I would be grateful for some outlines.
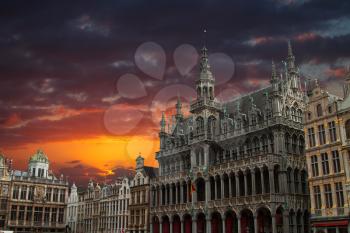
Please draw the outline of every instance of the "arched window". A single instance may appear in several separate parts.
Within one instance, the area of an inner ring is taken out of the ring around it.
[[[296,111],[294,107],[292,107],[291,110],[292,119],[293,121],[297,121]]]
[[[322,108],[321,104],[318,104],[316,108],[317,112],[317,116],[320,117],[324,114],[322,112]]]
[[[285,148],[287,153],[291,152],[290,151],[290,136],[287,132],[285,135]]]
[[[260,143],[258,138],[256,136],[254,139],[254,153],[258,154],[260,151]]]
[[[198,117],[196,120],[197,134],[199,134],[203,133],[204,129],[204,121],[202,117]]]
[[[345,122],[345,126],[346,134],[347,139],[350,139],[350,120],[348,120]]]
[[[290,115],[290,111],[288,107],[286,107],[286,112],[285,113],[287,118],[289,119]]]

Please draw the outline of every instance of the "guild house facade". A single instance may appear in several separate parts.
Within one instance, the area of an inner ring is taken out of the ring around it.
[[[68,196],[68,182],[64,180],[62,174],[59,179],[55,177],[49,169],[49,160],[42,150],[38,150],[30,159],[27,171],[11,170],[11,187],[9,192],[8,205],[8,210],[9,212],[7,224],[7,229],[17,232],[25,233],[40,232],[65,232],[66,228],[66,211]]]
[[[350,96],[349,98],[350,76],[348,72],[345,82],[344,89],[344,99],[340,97],[333,95],[322,89],[316,80],[309,82],[307,89],[308,102],[305,113],[305,124],[304,126],[306,138],[306,157],[307,161],[311,203],[311,223],[313,232],[322,233],[341,233],[350,232],[349,219],[349,195],[348,191],[349,171],[349,152],[350,126]]]
[[[303,125],[303,115],[305,107],[305,96],[302,90],[298,71],[290,43],[288,43],[288,53],[284,67],[283,75],[278,74],[273,63],[269,86],[227,102],[220,102],[215,97],[215,77],[211,74],[206,47],[201,50],[200,70],[196,85],[197,97],[190,105],[190,113],[185,117],[182,111],[180,98],[176,105],[175,123],[166,131],[167,122],[164,115],[162,116],[160,134],[160,151],[155,154],[159,165],[159,176],[152,180],[150,194],[151,201],[150,230],[156,233],[216,233],[223,232],[257,233],[269,232],[276,233],[309,232],[310,228],[309,221],[310,217],[309,208]]]

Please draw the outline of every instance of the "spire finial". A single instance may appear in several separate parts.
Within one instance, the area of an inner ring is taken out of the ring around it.
[[[292,57],[293,56],[293,52],[291,42],[291,40],[288,40],[288,57]]]
[[[165,132],[166,123],[164,111],[162,113],[162,117],[160,123],[161,128],[161,132]]]

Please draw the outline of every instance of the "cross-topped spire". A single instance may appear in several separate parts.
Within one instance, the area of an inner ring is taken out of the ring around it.
[[[210,69],[210,67],[208,57],[207,51],[208,51],[206,47],[204,46],[201,51],[200,65],[200,69],[201,73],[205,73],[209,71]]]

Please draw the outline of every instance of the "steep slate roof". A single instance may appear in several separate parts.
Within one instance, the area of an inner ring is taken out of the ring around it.
[[[245,113],[247,114],[250,109],[251,103],[250,97],[251,98],[252,97],[254,101],[254,103],[258,109],[263,110],[265,106],[266,100],[265,94],[270,92],[271,88],[270,84],[269,86],[263,88],[245,95],[236,98],[226,102],[224,105],[227,109],[227,112],[231,114],[235,112],[237,108],[237,104],[239,103],[240,107],[240,112]]]
[[[151,178],[153,178],[157,176],[158,174],[158,168],[150,167],[148,166],[144,166],[143,171],[144,169],[145,174]]]

